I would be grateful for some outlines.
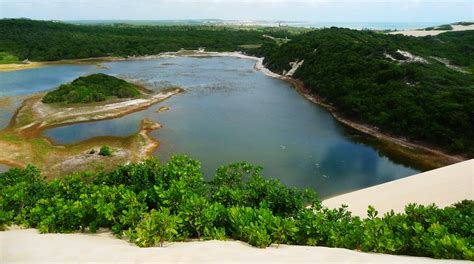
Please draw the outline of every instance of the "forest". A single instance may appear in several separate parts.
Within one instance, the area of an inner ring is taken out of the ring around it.
[[[386,133],[440,148],[450,153],[474,157],[474,31],[447,32],[436,36],[418,37],[385,34],[381,32],[338,28],[326,28],[307,32],[291,31],[286,28],[252,28],[246,29],[223,26],[151,26],[118,24],[110,25],[78,25],[56,22],[21,19],[1,19],[0,24],[0,52],[21,60],[45,61],[105,56],[130,56],[156,54],[161,52],[204,47],[210,51],[242,51],[248,54],[265,57],[265,65],[274,72],[282,73],[289,70],[291,62],[305,60],[293,76],[301,80],[309,90],[337,108],[339,113],[353,120],[375,126]]]
[[[104,74],[100,73],[79,77],[70,83],[61,85],[56,89],[47,93],[42,100],[43,103],[62,103],[66,104],[85,103],[104,101],[112,97],[121,98],[128,98],[140,96],[142,94],[135,85],[118,78]]]
[[[302,80],[309,90],[337,108],[340,113],[354,120],[378,127],[383,132],[440,147],[453,153],[459,153],[474,157],[474,74],[474,31],[444,33],[437,36],[423,38],[381,34],[373,31],[359,31],[336,28],[329,28],[295,36],[291,41],[280,46],[272,43],[266,43],[254,54],[265,57],[265,65],[274,72],[282,73],[289,70],[291,62],[304,60],[303,64],[292,77]]]
[[[38,21],[23,19],[0,19],[0,51],[8,52],[18,57],[22,60],[27,59],[34,61],[51,61],[63,59],[71,59],[110,56],[139,56],[157,54],[161,52],[177,51],[181,49],[196,49],[204,47],[209,51],[227,51],[240,49],[240,45],[253,45],[260,44],[263,40],[262,34],[273,34],[285,36],[283,31],[273,29],[251,30],[240,30],[232,27],[212,26],[146,26],[122,24],[106,25],[76,25],[59,22]]]

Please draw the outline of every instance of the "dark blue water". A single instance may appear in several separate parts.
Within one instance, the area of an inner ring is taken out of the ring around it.
[[[116,119],[71,125],[47,130],[45,134],[57,142],[65,144],[78,142],[92,137],[105,135],[128,136],[137,131],[141,120],[146,117],[163,124],[163,128],[150,133],[162,143],[154,155],[165,161],[174,153],[185,153],[201,161],[206,178],[211,178],[218,165],[245,160],[263,166],[266,177],[275,177],[292,186],[315,189],[321,196],[325,197],[397,179],[417,173],[416,169],[399,164],[380,154],[373,147],[359,143],[353,139],[357,133],[339,124],[327,111],[303,98],[287,82],[271,78],[253,69],[254,61],[227,57],[207,58],[178,57],[157,59],[106,63],[108,70],[100,70],[92,66],[63,66],[15,72],[16,76],[8,76],[11,87],[29,87],[31,92],[47,89],[86,73],[101,71],[145,84],[150,89],[158,90],[171,85],[178,85],[186,89],[186,93],[174,97],[146,110]],[[157,113],[159,106],[170,106],[169,111]],[[20,78],[23,73],[29,78]]]

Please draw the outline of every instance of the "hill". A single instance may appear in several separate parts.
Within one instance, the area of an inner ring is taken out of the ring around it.
[[[104,101],[111,97],[124,98],[129,98],[138,96],[141,94],[136,85],[127,82],[118,78],[100,73],[98,74],[94,74],[77,78],[72,83],[60,85],[57,89],[47,93],[42,100],[43,103],[63,103],[67,104],[78,103],[87,103]]]
[[[296,36],[289,42],[282,45],[267,42],[254,54],[265,57],[264,63],[270,70],[283,74],[289,72],[295,62],[303,63],[292,76],[303,81],[306,88],[337,108],[340,113],[352,120],[360,121],[378,127],[384,132],[437,146],[454,153],[467,153],[474,157],[474,74],[474,31],[451,32],[432,37],[417,38],[413,37],[388,35],[370,31],[360,31],[336,28],[314,31]]]

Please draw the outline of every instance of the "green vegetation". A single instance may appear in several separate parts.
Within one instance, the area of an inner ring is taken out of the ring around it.
[[[17,63],[21,63],[17,56],[12,55],[6,52],[0,52],[0,64],[6,64]]]
[[[1,19],[0,24],[0,50],[16,56],[20,59],[45,60],[71,59],[104,56],[129,56],[155,54],[166,51],[174,51],[204,47],[211,51],[230,51],[241,50],[250,54],[265,57],[265,64],[273,71],[281,73],[290,69],[289,63],[304,59],[304,63],[293,76],[304,82],[305,86],[337,108],[340,113],[354,120],[378,127],[384,132],[439,147],[454,154],[466,154],[470,157],[474,157],[474,71],[474,31],[447,32],[436,36],[416,37],[384,34],[366,30],[360,31],[336,28],[309,31],[305,33],[289,28],[237,28],[222,26],[162,26],[117,24],[111,25],[75,25],[57,22],[37,21],[22,19]],[[399,50],[421,57],[426,62],[415,61]],[[449,60],[450,68],[436,60],[432,56]]]
[[[98,74],[94,74],[77,78],[73,82],[59,86],[56,90],[49,92],[43,97],[42,102],[47,103],[63,103],[67,104],[78,103],[87,103],[104,101],[111,97],[126,98],[135,97],[141,94],[136,85],[127,82],[118,78],[100,73]]]
[[[441,25],[436,27],[436,30],[452,30],[453,28],[451,25],[447,24],[445,25]]]
[[[100,149],[98,154],[102,156],[110,156],[112,155],[112,151],[108,145],[102,145]]]
[[[428,27],[424,29],[428,31],[435,30],[451,30],[454,28],[451,25],[447,24],[446,25],[442,25],[434,27]]]
[[[359,31],[336,28],[331,28],[311,32],[292,37],[292,41],[280,46],[273,43],[266,43],[258,50],[247,51],[265,58],[264,64],[273,71],[281,73],[290,69],[290,62],[304,60],[303,64],[293,76],[303,81],[306,87],[336,107],[338,111],[354,120],[364,122],[378,127],[385,132],[434,145],[455,153],[463,153],[474,157],[474,74],[468,74],[449,68],[430,57],[446,58],[453,65],[469,69],[474,68],[474,31],[449,32],[435,36],[421,38],[382,34],[370,31]],[[424,58],[425,62],[415,61],[399,50]]]
[[[201,239],[238,239],[258,247],[266,247],[273,243],[336,247],[341,247],[371,252],[474,260],[474,201],[465,201],[443,209],[432,206],[408,205],[403,214],[388,213],[380,218],[374,208],[368,207],[368,218],[353,217],[345,208],[331,209],[323,207],[313,192],[288,188],[277,180],[266,180],[262,175],[262,169],[243,162],[220,167],[212,181],[204,182],[199,162],[184,156],[173,156],[167,164],[162,164],[153,159],[121,166],[109,173],[104,172],[75,174],[48,182],[43,179],[37,169],[31,166],[24,169],[13,169],[0,175],[0,226],[4,229],[7,225],[16,224],[37,228],[42,232],[64,232],[85,231],[94,232],[101,227],[109,228],[118,236],[129,240],[142,247],[163,245],[164,241],[182,241],[194,238]]]
[[[263,28],[243,29],[221,26],[197,26],[187,25],[180,26],[111,24],[113,25],[76,25],[59,22],[37,21],[22,19],[0,19],[0,51],[6,51],[17,56],[21,59],[28,59],[34,61],[47,61],[107,56],[134,56],[156,54],[161,52],[178,51],[182,49],[197,49],[203,47],[210,51],[227,51],[240,50],[239,45],[258,45],[265,41],[273,42],[262,37],[263,34],[270,34],[275,37],[283,38],[291,36],[295,30],[290,28],[281,29],[277,28]]]

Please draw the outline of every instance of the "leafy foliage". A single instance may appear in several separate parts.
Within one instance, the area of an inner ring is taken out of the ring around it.
[[[63,103],[67,104],[76,103],[87,103],[103,101],[111,97],[126,98],[135,97],[141,94],[135,85],[115,77],[100,73],[87,76],[79,77],[69,84],[60,85],[57,89],[47,93],[42,99],[43,103]]]
[[[117,236],[126,238],[142,247],[163,246],[166,241],[183,241],[191,238],[204,239],[238,239],[257,247],[266,247],[272,244],[290,244],[337,247],[384,253],[473,260],[474,227],[474,201],[466,201],[441,209],[434,206],[407,205],[404,213],[396,214],[392,212],[380,217],[374,208],[369,207],[367,218],[354,217],[343,207],[336,209],[325,209],[312,191],[301,191],[287,187],[275,180],[267,180],[263,177],[261,168],[244,162],[219,167],[212,182],[204,182],[198,161],[182,156],[173,156],[167,164],[162,164],[153,159],[121,166],[111,172],[85,173],[73,175],[47,182],[40,176],[40,172],[32,166],[22,169],[13,169],[0,175],[0,225],[3,229],[13,223],[37,228],[42,232],[62,232],[87,231],[94,232],[99,228],[110,228]]]
[[[337,28],[329,28],[310,32],[293,37],[291,41],[280,46],[273,43],[266,43],[254,54],[265,57],[265,65],[273,71],[282,73],[289,70],[291,62],[304,60],[303,65],[295,72],[294,77],[300,79],[309,90],[337,108],[340,113],[354,120],[364,122],[378,127],[385,132],[438,146],[454,153],[460,153],[474,156],[474,73],[474,31],[452,32],[422,38],[383,34],[370,31],[360,31]],[[406,52],[425,60],[410,59]],[[438,58],[443,58],[451,64],[447,66],[440,62]]]
[[[18,57],[10,54],[6,52],[0,52],[0,64],[20,63],[22,62],[20,61],[19,61]]]
[[[99,155],[104,156],[110,156],[112,155],[112,151],[108,145],[104,145],[103,147],[102,145],[99,151]]]
[[[71,59],[110,56],[139,56],[155,54],[183,49],[192,49],[205,48],[210,51],[230,51],[239,50],[241,45],[258,45],[265,41],[262,34],[270,34],[276,37],[284,37],[292,34],[284,29],[277,29],[273,28],[252,30],[242,30],[231,27],[217,26],[186,26],[128,25],[124,24],[104,25],[76,25],[59,22],[43,21],[37,21],[25,19],[0,19],[0,51],[4,51],[16,56],[21,59],[28,59],[34,61],[48,61],[64,59]]]

